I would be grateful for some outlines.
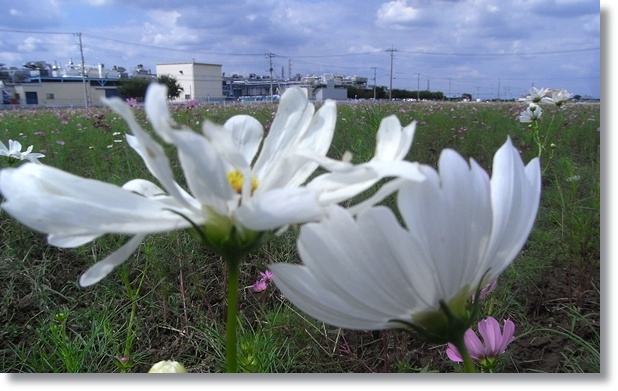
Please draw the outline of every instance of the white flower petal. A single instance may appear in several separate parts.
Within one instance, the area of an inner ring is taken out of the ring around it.
[[[253,197],[245,201],[235,212],[234,216],[240,224],[252,230],[261,231],[272,230],[290,224],[295,224],[318,220],[323,215],[324,211],[318,201],[316,192],[303,188],[295,188],[293,189],[274,189],[264,193],[259,197]]]
[[[261,144],[264,132],[262,125],[253,117],[246,115],[236,115],[227,120],[224,125],[224,128],[230,131],[235,145],[243,156],[247,164],[251,164]]]
[[[313,105],[309,103],[304,93],[299,88],[289,88],[282,94],[276,115],[265,139],[259,155],[254,165],[254,173],[260,178],[264,178],[267,174],[272,173],[274,168],[279,160],[294,150],[299,140],[303,135],[311,121],[315,110]]]
[[[302,311],[315,318],[334,326],[350,329],[368,330],[378,328],[387,328],[378,314],[373,314],[366,312],[355,316],[352,311],[347,311],[350,307],[344,299],[327,289],[323,289],[315,279],[315,274],[303,266],[281,263],[270,265],[273,275],[273,280],[283,295]]]
[[[170,143],[171,141],[170,135],[174,132],[174,130],[171,125],[175,124],[170,115],[167,97],[167,86],[157,83],[151,83],[147,90],[145,102],[145,110],[155,132],[166,142]]]
[[[494,158],[493,171],[491,181],[491,187],[492,207],[494,211],[493,220],[492,245],[491,250],[492,272],[497,274],[501,273],[520,250],[526,241],[535,221],[540,201],[541,183],[539,158],[533,158],[525,168],[517,150],[509,138],[506,143],[499,149]]]
[[[266,188],[281,187],[297,187],[303,184],[318,166],[318,162],[313,160],[307,160],[296,154],[301,151],[316,156],[325,156],[331,144],[336,122],[336,107],[334,101],[326,101],[312,118],[306,129],[289,128],[288,132],[298,132],[299,137],[294,145],[290,145],[286,155],[282,155],[278,161],[261,169],[256,163],[256,174]],[[283,168],[286,175],[280,174]]]
[[[271,265],[277,285],[285,296],[306,313],[335,326],[356,329],[371,329],[393,327],[389,320],[398,319],[409,319],[412,310],[423,303],[414,303],[415,297],[412,293],[408,270],[403,269],[402,259],[407,259],[411,249],[407,244],[406,232],[398,223],[392,212],[385,207],[375,208],[359,216],[356,223],[344,208],[330,207],[328,216],[319,224],[308,224],[302,227],[298,246],[304,265]]]
[[[146,235],[136,235],[126,243],[113,253],[108,256],[104,259],[96,263],[83,273],[79,280],[80,286],[85,287],[90,286],[98,282],[108,275],[115,267],[126,261],[129,257],[139,246]]]
[[[178,187],[173,178],[173,173],[170,166],[169,161],[162,147],[151,138],[138,124],[129,106],[118,98],[103,100],[109,107],[123,117],[131,129],[133,136],[129,135],[126,136],[128,144],[140,155],[151,173],[158,179],[171,196],[176,198],[181,202],[185,202],[182,196],[178,191]],[[186,206],[191,207],[188,203]]]
[[[51,238],[58,237],[57,244],[71,243],[70,237],[95,237],[107,232],[130,234],[150,232],[159,232],[186,227],[189,225],[181,216],[168,210],[169,206],[138,195],[111,184],[95,180],[82,178],[45,165],[37,165],[28,163],[14,169],[7,169],[0,171],[0,187],[6,200],[3,205],[3,209],[29,227],[38,231],[50,234]],[[203,221],[202,215],[191,215],[189,211],[181,210],[182,214],[189,215],[199,222]],[[75,238],[73,244],[85,240]]]
[[[191,192],[200,203],[211,206],[221,213],[227,214],[227,203],[237,196],[230,184],[227,177],[228,167],[210,142],[204,137],[195,132],[188,130],[177,130],[170,136],[177,148],[179,157],[187,183]]]
[[[306,187],[319,191],[322,202],[332,203],[336,203],[351,199],[378,183],[381,179],[388,178],[401,178],[412,181],[424,181],[424,176],[420,170],[420,166],[417,162],[399,161],[371,161],[342,171],[326,173],[315,178],[308,183]]]
[[[377,137],[376,151],[373,160],[403,160],[410,149],[413,139],[416,126],[416,120],[403,129],[396,116],[392,115],[382,120],[379,127]]]

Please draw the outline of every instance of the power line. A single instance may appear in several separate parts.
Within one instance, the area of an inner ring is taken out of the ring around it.
[[[408,54],[423,55],[456,56],[491,56],[495,57],[516,56],[531,56],[561,54],[582,52],[600,50],[600,47],[589,47],[591,48],[569,49],[552,51],[530,52],[506,53],[474,53],[440,52],[417,51],[405,50],[396,50],[399,52]],[[83,37],[89,37],[101,40],[154,49],[196,53],[214,55],[241,56],[263,56],[263,53],[242,53],[216,52],[188,49],[183,49],[144,44],[94,35],[93,34],[83,33]],[[355,53],[338,53],[307,55],[275,55],[278,57],[289,59],[346,57],[384,53],[382,50],[371,51]],[[0,32],[7,32],[31,34],[43,34],[48,35],[52,34],[59,35],[72,35],[76,33],[72,32],[33,31],[10,29],[0,29]],[[385,51],[390,51],[390,48]]]
[[[492,56],[496,57],[515,56],[532,56],[545,55],[560,54],[581,52],[588,51],[600,50],[600,47],[596,47],[592,48],[574,49],[569,50],[551,51],[538,52],[518,53],[456,53],[440,52],[410,51],[406,51],[402,50],[401,52],[404,53],[420,55],[432,55],[455,56]]]

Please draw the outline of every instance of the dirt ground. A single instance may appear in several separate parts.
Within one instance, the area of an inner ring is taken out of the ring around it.
[[[547,271],[534,285],[534,291],[522,286],[521,291],[512,292],[516,296],[525,298],[525,318],[533,323],[534,328],[547,328],[557,330],[572,330],[576,336],[587,342],[593,342],[601,330],[600,307],[600,270],[582,270],[565,268],[563,263]],[[452,372],[458,369],[446,358],[444,347],[423,343],[398,330],[383,332],[363,332],[344,330],[329,348],[333,350],[341,368],[348,373],[383,372],[416,372],[424,368],[428,371]],[[500,372],[517,373],[541,372],[546,373],[573,372],[565,358],[587,354],[571,336],[557,333],[535,332],[519,337],[508,347],[506,359],[501,362]],[[136,346],[136,350],[147,356],[166,352],[167,357],[195,357],[195,361],[190,364],[192,372],[212,372],[216,364],[196,348],[197,341],[189,341],[175,330],[160,328],[161,320],[159,316],[147,316],[140,320],[142,330],[149,330],[148,343],[142,346]],[[11,325],[28,325],[41,309],[32,302],[27,294],[12,303],[9,310]],[[74,264],[67,262],[63,267],[63,275],[49,281],[52,286],[66,284],[66,276],[79,276],[85,266],[80,262]],[[194,297],[195,311],[204,313],[214,308],[220,315],[223,298],[211,296],[208,301]],[[23,329],[11,334],[5,330],[0,336],[0,346],[16,342],[31,335]],[[566,306],[579,309],[580,314],[588,319],[588,325],[574,321],[574,317],[565,310]],[[145,364],[137,364],[131,372],[145,372],[150,368]],[[578,370],[586,372],[598,372],[598,369],[584,366]],[[258,274],[248,273],[241,285],[251,283],[249,276]],[[516,337],[526,331],[516,328]],[[298,367],[298,372],[312,372],[303,369],[302,365]],[[240,300],[240,309],[247,305]],[[313,368],[322,368],[317,364]]]
[[[534,328],[549,328],[555,330],[572,330],[574,334],[585,341],[592,342],[596,337],[595,333],[600,333],[600,286],[599,271],[588,270],[584,275],[593,277],[582,278],[582,273],[557,266],[546,273],[536,285],[536,291],[532,294],[527,291],[515,292],[514,295],[528,295],[526,318],[533,321]],[[446,356],[444,347],[421,342],[399,331],[375,332],[364,332],[345,330],[339,339],[335,350],[344,372],[355,373],[376,372],[380,373],[413,372],[425,370],[433,372],[451,372],[459,370]],[[571,336],[545,332],[534,332],[518,338],[509,345],[505,359],[500,361],[499,373],[561,373],[573,371],[565,357],[569,357],[587,354]],[[163,344],[154,349],[163,349],[178,356],[188,353],[187,344],[180,341],[176,335],[169,335],[169,340],[162,339]],[[588,319],[589,324],[573,323],[573,317],[564,309],[565,305],[579,309],[580,313]],[[599,370],[582,365],[579,370],[590,374]],[[408,363],[404,368],[398,366],[397,361]],[[526,331],[521,329],[516,331],[516,336]],[[591,329],[590,324],[595,326]]]

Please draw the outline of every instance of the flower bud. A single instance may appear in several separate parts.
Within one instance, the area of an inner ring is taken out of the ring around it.
[[[185,367],[180,363],[176,361],[166,360],[157,363],[152,366],[148,372],[149,373],[187,373]]]

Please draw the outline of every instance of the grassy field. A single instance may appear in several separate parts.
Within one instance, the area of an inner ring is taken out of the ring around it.
[[[77,285],[78,278],[91,264],[119,247],[127,239],[113,234],[73,250],[47,246],[44,235],[31,231],[0,211],[0,323],[0,369],[4,372],[145,372],[157,361],[171,359],[181,361],[189,372],[224,372],[225,270],[223,262],[184,232],[151,235],[128,261],[99,283],[84,290]],[[540,127],[548,145],[541,157],[543,171],[542,200],[534,230],[520,255],[499,279],[497,289],[483,302],[483,317],[510,318],[516,325],[515,339],[498,365],[501,372],[576,372],[597,373],[601,371],[600,256],[600,104],[570,104],[561,111],[551,107],[546,108]],[[306,373],[377,372],[453,372],[461,369],[445,355],[445,347],[428,344],[399,331],[366,332],[338,329],[309,318],[280,296],[273,284],[259,294],[250,288],[272,262],[299,262],[295,247],[296,230],[290,230],[250,256],[242,266],[239,312],[239,364],[243,372],[302,372]],[[435,166],[441,149],[451,148],[490,171],[494,153],[510,135],[526,163],[538,154],[527,127],[516,119],[525,106],[518,103],[344,102],[338,104],[337,130],[328,156],[340,158],[346,150],[353,153],[355,163],[366,161],[373,155],[379,121],[384,117],[395,113],[404,125],[418,120],[415,139],[407,159]],[[136,178],[153,179],[138,155],[128,146],[123,136],[128,130],[125,122],[106,108],[81,109],[25,109],[0,111],[0,139],[6,144],[10,138],[47,155],[40,161],[75,174],[117,184]],[[268,129],[277,107],[269,103],[222,106],[176,107],[172,110],[176,121],[198,130],[204,118],[221,124],[237,112],[253,115]],[[181,172],[172,148],[169,153],[180,180]],[[148,127],[144,112],[138,108],[137,115],[144,128]]]

